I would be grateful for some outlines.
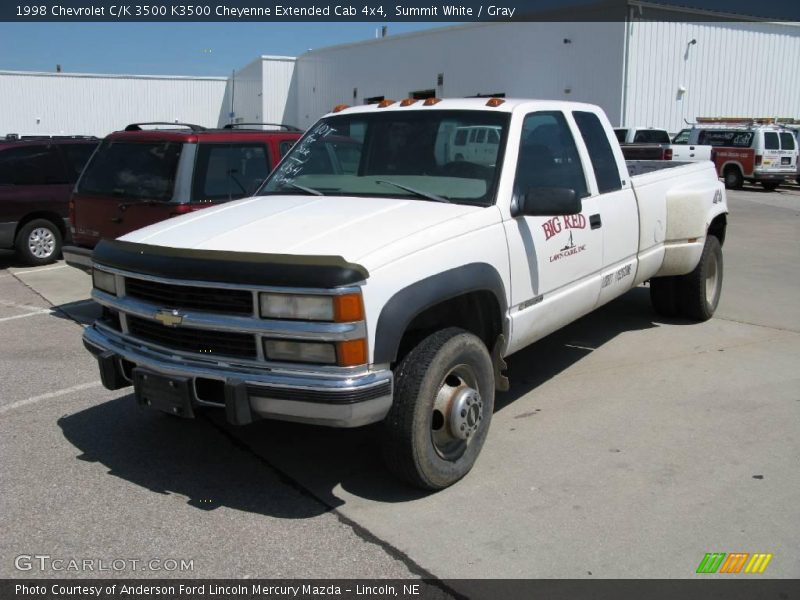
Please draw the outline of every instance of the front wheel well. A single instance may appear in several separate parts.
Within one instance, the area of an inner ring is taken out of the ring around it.
[[[486,290],[480,290],[463,294],[440,302],[423,310],[414,317],[405,329],[398,348],[396,359],[398,364],[409,351],[430,334],[451,327],[457,327],[474,334],[482,340],[491,353],[498,338],[503,332],[499,302],[493,292]]]
[[[724,243],[726,234],[727,222],[727,214],[720,214],[712,220],[708,228],[708,235],[712,235],[718,239],[721,247]]]
[[[37,219],[43,219],[52,222],[58,229],[61,235],[62,239],[66,239],[67,229],[63,217],[54,212],[44,211],[38,211],[25,215],[17,224],[14,236],[15,241],[21,229],[30,222]]]

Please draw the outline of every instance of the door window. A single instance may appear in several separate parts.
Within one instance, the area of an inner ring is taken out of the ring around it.
[[[539,187],[562,188],[573,189],[578,197],[585,197],[587,193],[586,181],[574,139],[564,116],[560,111],[544,111],[527,115],[524,119],[515,182],[515,196],[520,197],[530,188]]]
[[[764,146],[766,150],[780,150],[778,134],[775,132],[764,132]]]
[[[246,197],[253,195],[269,173],[266,148],[263,144],[199,144],[195,166],[192,199],[197,200],[228,200]]]
[[[791,133],[785,132],[781,132],[780,134],[781,150],[795,150],[795,142],[794,137]]]
[[[617,162],[605,131],[597,115],[590,112],[573,112],[573,116],[589,153],[597,182],[599,192],[604,193],[621,189],[621,182]]]

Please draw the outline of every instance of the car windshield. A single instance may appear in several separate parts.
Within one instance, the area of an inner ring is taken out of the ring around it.
[[[78,185],[77,193],[120,197],[165,200],[169,200],[172,196],[178,161],[183,144],[174,142],[157,142],[137,143],[112,141],[104,141],[85,169]]]
[[[487,206],[492,204],[509,120],[508,113],[480,111],[447,111],[434,110],[393,110],[366,114],[340,115],[322,119],[295,145],[261,189],[261,194],[314,194],[328,196],[352,196],[410,198]]]

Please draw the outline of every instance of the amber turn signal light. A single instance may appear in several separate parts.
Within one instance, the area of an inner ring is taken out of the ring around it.
[[[364,319],[364,309],[361,294],[354,293],[352,294],[345,294],[334,297],[334,320],[337,322],[349,322],[360,321]]]
[[[367,347],[365,339],[357,339],[353,340],[343,341],[337,343],[337,362],[339,366],[353,366],[362,365],[367,363]]]

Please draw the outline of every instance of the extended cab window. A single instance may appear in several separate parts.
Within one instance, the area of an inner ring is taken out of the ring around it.
[[[586,181],[576,146],[567,122],[563,114],[557,111],[544,111],[527,115],[524,119],[515,182],[515,195],[519,197],[525,194],[528,189],[538,187],[563,188],[573,189],[578,197],[585,197],[587,193]]]
[[[102,143],[86,168],[77,190],[81,194],[129,197],[167,201],[171,198],[180,155],[183,143],[173,142],[130,142],[107,140]]]
[[[27,145],[14,148],[9,148],[0,152],[0,184],[13,185],[43,185],[68,183],[62,162],[54,147],[46,145]]]
[[[316,193],[326,196],[352,196],[396,198],[437,201],[441,200],[487,206],[494,202],[494,196],[510,113],[483,111],[408,110],[343,114],[322,119],[298,141],[261,190],[262,194]],[[483,143],[471,143],[480,133]]]
[[[599,192],[604,193],[621,189],[621,182],[617,162],[605,131],[598,117],[592,113],[575,111],[573,115],[585,144],[589,153],[597,182]]]
[[[253,195],[266,178],[269,172],[268,160],[266,148],[263,144],[222,144],[200,143],[198,149],[195,166],[192,193],[192,200],[228,200],[241,198]]]

